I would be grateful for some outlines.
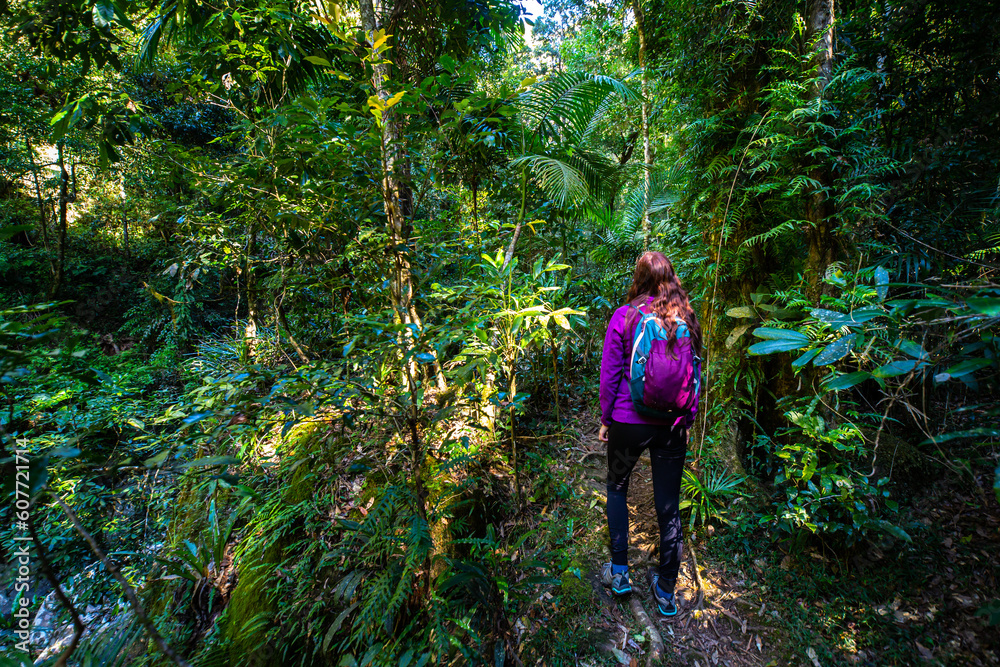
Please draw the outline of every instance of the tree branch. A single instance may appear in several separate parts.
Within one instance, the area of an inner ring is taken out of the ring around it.
[[[43,574],[52,586],[59,601],[71,614],[74,626],[74,634],[69,646],[58,658],[53,667],[65,667],[69,658],[77,648],[80,639],[86,628],[72,602],[64,592],[49,560],[44,546],[36,531],[34,524],[32,511],[34,503],[29,508],[27,522],[29,533],[34,543]]]
[[[145,612],[138,599],[134,589],[118,570],[107,558],[94,539],[83,526],[74,512],[57,494],[51,493],[53,497],[73,524],[78,533],[84,538],[91,550],[99,559],[108,571],[122,587],[126,597],[137,618],[158,648],[166,657],[179,667],[192,667],[189,663],[182,658],[167,644]]]

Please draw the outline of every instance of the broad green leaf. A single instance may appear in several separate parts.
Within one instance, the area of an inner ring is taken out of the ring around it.
[[[405,93],[405,91],[399,91],[386,100],[384,104],[384,108],[389,108],[395,105],[401,100]]]
[[[143,464],[146,467],[155,467],[159,465],[165,461],[168,457],[170,453],[169,450],[167,450],[145,460]]]
[[[340,613],[334,620],[327,632],[327,633],[323,642],[323,651],[325,652],[329,650],[329,645],[336,633],[341,627],[344,621],[354,610],[358,606],[359,602],[354,602]]]
[[[49,457],[64,458],[71,458],[80,454],[81,450],[75,447],[59,447],[49,452]]]
[[[25,224],[21,225],[15,225],[3,227],[0,231],[0,240],[9,238],[20,233],[32,230],[34,226],[30,224]]]
[[[725,341],[725,345],[727,349],[731,349],[747,330],[751,328],[754,324],[746,324],[737,327],[732,331]]]
[[[802,343],[803,345],[809,342],[809,337],[795,330],[787,329],[781,329],[769,327],[759,327],[753,331],[753,335],[759,338],[770,340],[777,340],[794,341]],[[798,348],[788,348],[792,350]]]
[[[879,367],[872,371],[872,376],[878,378],[883,378],[894,377],[910,373],[922,366],[927,365],[918,360],[897,360]]]
[[[814,309],[810,311],[813,317],[829,324],[831,328],[838,329],[845,326],[857,326],[874,318],[884,314],[883,311],[877,308],[861,308],[847,314],[825,309]]]
[[[239,465],[241,462],[238,458],[230,456],[223,456],[212,456],[200,458],[182,465],[181,468],[186,469],[197,467],[209,467],[229,465]]]
[[[306,56],[304,59],[309,62],[316,65],[324,67],[332,67],[331,62],[323,58],[316,56]]]
[[[817,348],[808,351],[796,359],[791,364],[793,368],[798,369],[803,367],[806,365],[821,352],[821,349]]]
[[[824,309],[817,308],[811,310],[810,313],[814,318],[832,325],[834,322],[838,322],[848,318],[847,316],[840,312]]]
[[[981,369],[992,365],[993,361],[989,359],[969,359],[958,363],[947,369],[945,373],[952,377],[960,377]]]
[[[438,61],[445,70],[450,73],[454,73],[457,67],[458,63],[449,55],[445,54],[440,57]]]
[[[835,363],[847,355],[853,349],[856,338],[856,334],[849,334],[841,338],[829,345],[814,358],[813,365],[820,366]]]
[[[912,341],[902,339],[895,344],[904,353],[914,358],[924,360],[929,356],[922,346]]]
[[[795,350],[798,350],[808,345],[808,340],[804,341],[783,339],[777,340],[766,340],[752,345],[748,348],[748,352],[752,355],[763,355]]]
[[[828,390],[833,391],[846,389],[854,386],[872,377],[872,374],[862,371],[858,371],[837,376],[831,380],[824,382],[823,387]]]
[[[889,522],[882,520],[878,520],[876,523],[881,530],[893,536],[906,542],[912,542],[912,538],[901,528]]]
[[[94,25],[100,28],[104,28],[108,27],[115,17],[115,8],[109,0],[97,0],[93,8],[92,14]]]
[[[970,297],[967,301],[969,307],[974,311],[992,317],[1000,317],[1000,297]]]
[[[967,430],[948,433],[926,439],[920,444],[938,444],[952,440],[960,439],[981,438],[1000,438],[1000,429],[990,428],[976,428]]]
[[[881,266],[878,266],[875,271],[875,276],[876,292],[880,300],[884,300],[888,294],[888,288],[889,274],[888,270]]]
[[[756,315],[751,307],[747,306],[738,306],[727,310],[726,314],[731,317],[738,318],[755,318]]]

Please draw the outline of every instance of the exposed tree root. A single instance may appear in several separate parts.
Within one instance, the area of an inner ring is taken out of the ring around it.
[[[645,629],[645,631],[650,641],[650,648],[648,653],[646,665],[650,667],[656,664],[662,659],[664,646],[663,641],[658,629],[644,608],[641,602],[636,595],[630,596],[629,605],[633,615]]]
[[[696,553],[690,541],[686,539],[688,551],[691,557],[691,563],[692,577],[695,582],[697,594],[695,602],[691,610],[699,610],[703,608],[705,593],[704,585],[700,574],[697,557]]]

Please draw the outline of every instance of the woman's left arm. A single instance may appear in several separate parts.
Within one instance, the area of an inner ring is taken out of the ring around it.
[[[607,329],[602,356],[600,382],[601,424],[606,427],[610,426],[612,422],[611,416],[614,408],[615,398],[624,370],[624,345],[622,333],[624,322],[624,315],[628,308],[619,308],[612,316]]]

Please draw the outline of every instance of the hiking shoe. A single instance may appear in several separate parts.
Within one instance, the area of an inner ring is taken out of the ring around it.
[[[610,587],[612,591],[615,595],[623,595],[631,593],[632,589],[630,584],[628,571],[618,574],[614,574],[612,568],[612,564],[609,562],[603,564],[601,572],[601,580],[604,585]]]
[[[654,600],[656,601],[658,610],[661,615],[667,617],[675,616],[678,612],[675,595],[672,593],[665,595],[660,594],[658,585],[659,575],[653,573],[652,578],[651,590]]]

